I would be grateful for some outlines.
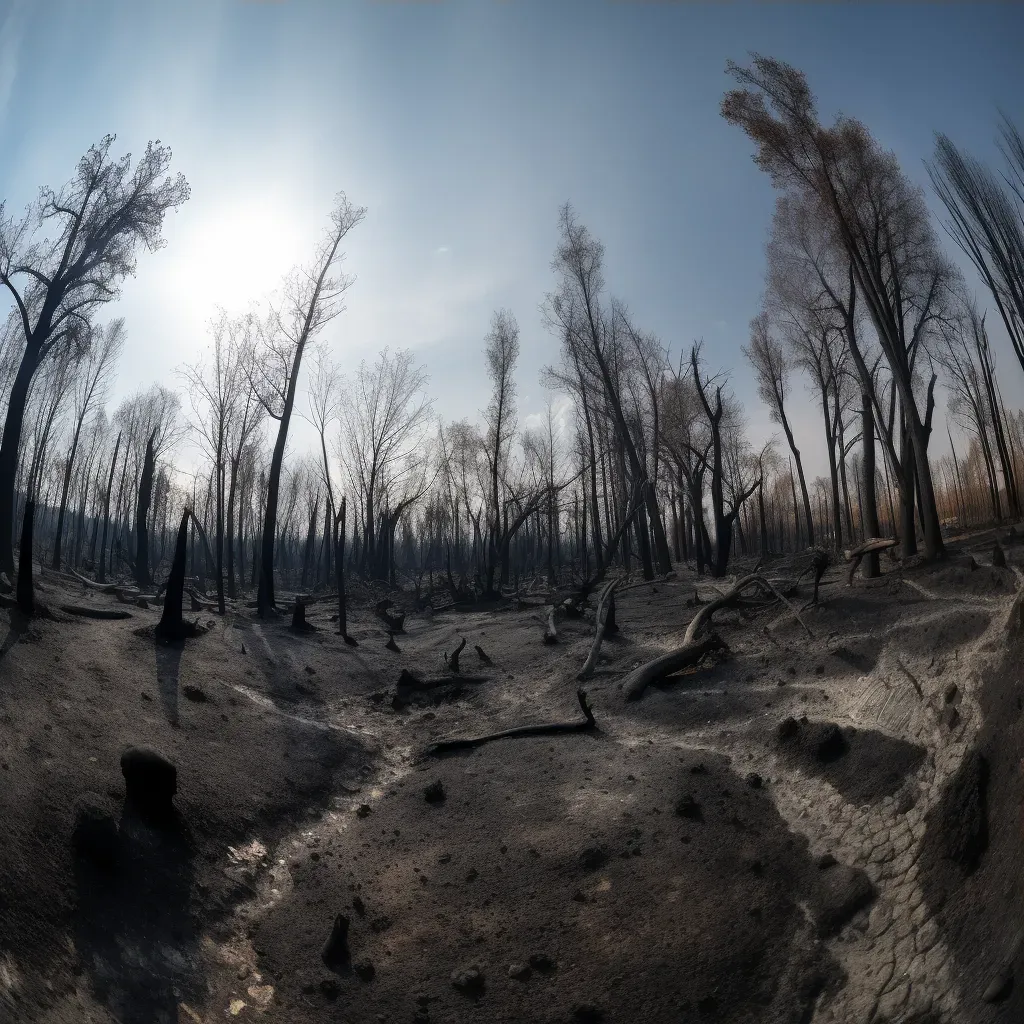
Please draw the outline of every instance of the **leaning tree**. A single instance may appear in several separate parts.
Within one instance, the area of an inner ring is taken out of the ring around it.
[[[49,354],[63,345],[85,342],[90,315],[102,304],[117,298],[122,280],[134,272],[139,244],[152,251],[162,246],[161,229],[165,213],[187,201],[190,190],[183,176],[168,177],[171,149],[151,142],[133,170],[129,154],[115,161],[109,153],[115,137],[109,134],[84,155],[73,178],[58,191],[44,187],[20,220],[6,213],[5,204],[0,204],[0,283],[11,295],[22,337],[22,354],[10,391],[0,451],[0,572],[14,573],[13,528],[16,474],[26,406],[33,377]]]

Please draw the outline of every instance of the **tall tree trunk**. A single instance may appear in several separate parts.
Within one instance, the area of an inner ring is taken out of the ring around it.
[[[110,517],[110,501],[113,481],[122,435],[119,431],[115,445],[114,453],[110,468],[104,500],[103,521],[103,529],[99,555],[99,566],[97,574],[97,579],[100,583],[105,581],[104,561]]]
[[[24,419],[30,384],[38,363],[36,357],[26,349],[8,397],[7,414],[0,445],[0,571],[13,578],[15,569],[13,543],[15,496],[15,484]]]
[[[151,434],[147,441],[140,484],[136,514],[136,553],[135,578],[140,588],[148,587],[152,582],[149,566],[149,541],[147,520],[151,501],[155,466],[155,459],[153,446],[155,434]]]
[[[869,393],[862,392],[861,412],[862,426],[862,477],[860,505],[861,509],[862,530],[866,539],[878,536],[880,531],[877,506],[876,485],[876,459],[873,404]],[[862,560],[861,567],[862,576],[866,578],[876,578],[880,575],[879,552],[871,552]]]

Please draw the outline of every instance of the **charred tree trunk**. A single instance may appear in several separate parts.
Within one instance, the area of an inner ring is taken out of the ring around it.
[[[185,625],[182,614],[190,510],[186,509],[183,513],[177,536],[176,545],[166,590],[162,617],[157,627],[157,634],[167,640],[178,641],[185,637]]]
[[[19,563],[16,590],[16,598],[19,610],[27,617],[33,617],[35,610],[32,564],[33,530],[35,501],[31,498],[26,501],[23,522],[19,555]]]
[[[136,514],[136,554],[135,577],[140,588],[147,587],[152,583],[149,567],[149,543],[147,522],[152,495],[155,464],[154,448],[153,447],[155,434],[151,434],[147,442],[141,476]]]
[[[121,432],[119,431],[110,468],[104,500],[103,523],[102,538],[100,544],[97,578],[99,582],[105,582],[105,557],[108,531],[110,519],[110,501],[113,481],[121,440]]]

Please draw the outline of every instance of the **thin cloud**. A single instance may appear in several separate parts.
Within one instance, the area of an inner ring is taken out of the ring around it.
[[[18,55],[24,33],[28,8],[27,0],[15,0],[0,26],[0,121],[4,117],[11,98],[18,71]]]

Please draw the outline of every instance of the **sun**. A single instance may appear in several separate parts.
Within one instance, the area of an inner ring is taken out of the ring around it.
[[[241,312],[253,301],[263,301],[279,286],[283,277],[293,265],[309,255],[303,251],[303,232],[293,207],[270,194],[237,199],[211,207],[197,217],[191,230],[175,240],[176,260],[175,284],[194,312],[209,316],[218,305],[232,312]],[[305,248],[312,251],[307,239]]]

